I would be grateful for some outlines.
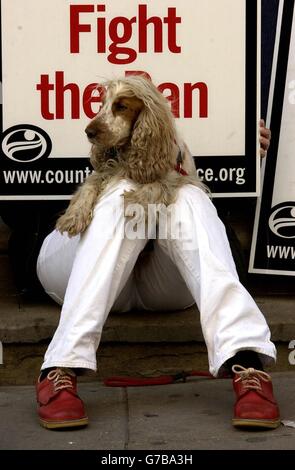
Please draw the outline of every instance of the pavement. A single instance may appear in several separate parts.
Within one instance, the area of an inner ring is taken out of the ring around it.
[[[34,386],[0,386],[0,450],[155,450],[295,450],[295,428],[282,425],[275,430],[259,431],[241,431],[232,427],[231,421],[233,398],[231,379],[212,380],[204,378],[193,378],[184,383],[170,385],[122,388],[112,388],[104,386],[101,382],[81,383],[79,387],[80,396],[85,402],[90,422],[87,428],[75,430],[51,431],[41,427],[37,420]],[[291,372],[273,373],[274,386],[281,411],[281,419],[295,423],[295,373]]]

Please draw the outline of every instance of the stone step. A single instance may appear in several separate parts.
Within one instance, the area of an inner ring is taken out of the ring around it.
[[[98,371],[81,378],[86,381],[95,379],[100,380],[106,377],[115,376],[124,376],[147,377],[178,373],[182,371],[189,371],[193,370],[208,371],[207,351],[204,342],[178,342],[144,343],[104,342],[98,347],[97,355]],[[0,385],[23,385],[34,384],[38,376],[49,341],[34,343],[8,343],[3,345],[3,363],[0,367]],[[295,371],[295,366],[289,361],[291,351],[288,347],[288,343],[276,342],[278,356],[276,364],[272,366],[271,371]]]
[[[174,373],[184,370],[208,370],[207,354],[201,330],[198,309],[194,306],[187,310],[172,312],[151,312],[141,311],[116,314],[110,314],[103,331],[102,342],[97,352],[98,368],[97,379],[113,375],[149,376]],[[9,276],[0,277],[0,339],[3,344],[3,365],[0,365],[0,385],[16,385],[33,384],[38,375],[45,351],[59,321],[60,308],[49,299],[45,298],[39,301],[29,302],[18,296]],[[278,361],[274,371],[295,370],[288,360],[290,352],[288,348],[289,342],[295,338],[295,319],[294,315],[295,297],[278,295],[271,296],[257,296],[256,301],[265,314],[278,350]],[[9,261],[3,255],[0,259],[2,266]],[[9,264],[4,271],[9,273]],[[94,380],[92,376],[84,380]]]
[[[104,328],[102,342],[128,342],[132,343],[151,342],[180,342],[203,341],[198,309],[195,305],[188,309],[170,312],[158,312],[136,311],[124,313],[114,313],[110,314]],[[41,301],[24,301],[13,289],[12,284],[0,278],[0,315],[1,319],[0,326],[0,340],[4,343],[36,343],[50,338],[53,334],[59,321],[60,307],[50,300],[45,298]],[[273,341],[289,342],[295,338],[295,296],[255,296],[256,302],[264,314],[270,327]],[[1,289],[6,282],[5,292]]]
[[[203,337],[201,329],[198,308],[194,306],[186,310],[169,312],[157,312],[135,311],[124,313],[111,313],[103,330],[102,342],[129,342],[133,343],[148,342],[180,342],[203,341]],[[19,301],[17,296],[8,296],[0,299],[1,322],[0,327],[0,338],[3,343],[34,343],[48,339],[53,335],[59,320],[60,308],[51,302],[23,304]],[[264,313],[271,330],[273,341],[279,341],[288,342],[295,338],[295,317],[294,313],[295,301],[294,297],[280,298],[259,297],[255,299],[258,305]]]
[[[110,315],[104,328],[101,345],[98,352],[99,371],[98,378],[113,375],[156,375],[194,369],[207,370],[208,366],[206,349],[201,329],[198,308],[194,306],[186,310],[173,312],[154,312],[138,311]],[[8,230],[0,223],[0,340],[3,344],[4,364],[0,366],[0,384],[34,384],[45,351],[59,321],[60,307],[47,297],[29,301],[18,295],[13,282],[11,269],[7,254]],[[279,352],[279,359],[275,370],[295,370],[288,360],[289,351],[288,346],[291,340],[295,339],[295,298],[290,280],[286,283],[285,279],[260,279],[253,283],[252,294],[266,317]]]
[[[53,334],[59,321],[60,308],[46,296],[40,300],[28,301],[18,295],[13,283],[11,270],[7,256],[0,253],[0,340],[4,343],[37,343],[44,340],[48,340]],[[133,343],[156,342],[180,342],[203,341],[198,309],[194,306],[185,310],[169,312],[157,312],[135,311],[110,315],[104,327],[102,342],[128,342]],[[266,318],[271,330],[273,341],[279,341],[288,342],[295,338],[295,295],[277,293],[254,294],[255,300]]]

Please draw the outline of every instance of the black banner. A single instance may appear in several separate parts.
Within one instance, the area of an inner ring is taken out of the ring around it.
[[[285,0],[280,3],[278,18],[277,36],[272,75],[272,79],[267,122],[272,131],[272,137],[271,146],[265,161],[262,197],[258,201],[256,213],[250,263],[250,272],[267,274],[288,275],[295,275],[295,157],[295,31],[294,0]]]

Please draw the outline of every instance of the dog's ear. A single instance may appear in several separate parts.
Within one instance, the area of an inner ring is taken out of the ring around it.
[[[175,133],[173,121],[168,111],[164,108],[153,110],[146,106],[140,112],[134,125],[130,143],[130,148],[128,158],[128,164],[130,176],[137,181],[144,183],[155,181],[165,173],[171,169],[173,158],[173,150],[175,146]]]

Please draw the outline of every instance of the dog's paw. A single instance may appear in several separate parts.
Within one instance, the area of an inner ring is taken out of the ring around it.
[[[56,229],[62,233],[67,232],[69,237],[72,237],[84,232],[89,225],[92,219],[92,214],[90,213],[86,215],[81,213],[69,214],[67,212],[59,218],[56,224]]]

